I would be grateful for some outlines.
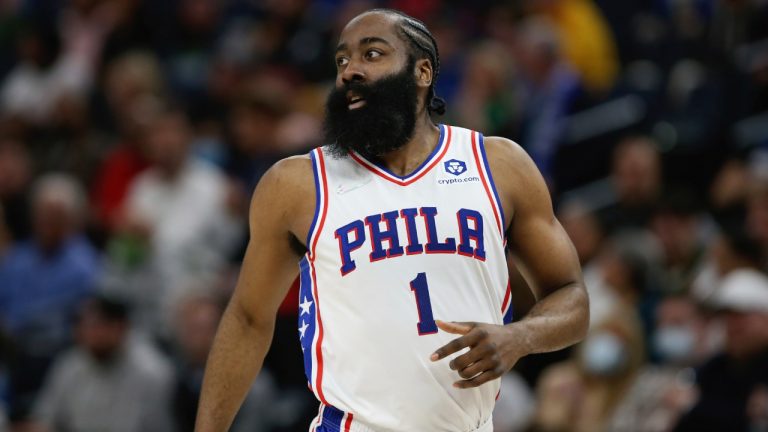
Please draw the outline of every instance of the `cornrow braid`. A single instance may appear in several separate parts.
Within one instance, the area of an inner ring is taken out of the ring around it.
[[[421,54],[419,58],[427,58],[431,62],[433,69],[433,79],[428,89],[427,98],[427,109],[430,114],[434,113],[438,115],[443,115],[446,111],[446,101],[442,98],[436,96],[434,87],[439,75],[440,69],[440,59],[436,41],[433,36],[424,23],[398,10],[385,8],[379,8],[368,11],[371,12],[383,13],[397,16],[399,19],[399,30],[404,39],[410,44],[411,48]]]

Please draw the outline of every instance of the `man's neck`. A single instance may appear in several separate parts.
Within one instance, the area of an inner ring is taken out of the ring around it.
[[[426,159],[433,151],[438,144],[440,133],[439,129],[431,120],[429,116],[425,112],[416,123],[412,137],[405,145],[398,149],[385,154],[380,157],[381,162],[393,173],[400,176],[405,176],[416,170]]]

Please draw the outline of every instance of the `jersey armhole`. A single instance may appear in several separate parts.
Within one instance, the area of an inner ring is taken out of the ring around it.
[[[316,243],[323,227],[327,210],[327,201],[328,193],[327,180],[325,170],[325,162],[322,148],[319,147],[314,149],[309,153],[312,163],[315,193],[315,209],[313,219],[307,234],[306,245],[310,259],[314,259]]]
[[[475,154],[481,173],[481,178],[483,182],[491,205],[494,210],[495,215],[499,218],[498,223],[498,227],[505,247],[506,245],[506,231],[504,211],[500,201],[499,196],[493,177],[487,157],[484,144],[484,136],[478,132],[472,132],[472,144],[479,149],[479,155],[476,150]],[[477,139],[474,138],[476,133]]]

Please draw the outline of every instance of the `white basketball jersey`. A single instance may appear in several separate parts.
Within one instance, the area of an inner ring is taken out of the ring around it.
[[[421,166],[403,178],[355,153],[336,159],[321,147],[310,152],[315,174],[316,212],[306,243],[309,250],[300,263],[300,293],[299,332],[309,386],[321,403],[320,413],[310,427],[310,431],[454,431],[492,431],[491,415],[499,388],[499,379],[470,390],[453,388],[460,375],[449,368],[449,358],[433,363],[429,357],[439,347],[460,336],[437,330],[434,320],[473,321],[500,324],[511,321],[511,303],[503,235],[504,216],[488,165],[480,133],[441,124],[439,144]]]

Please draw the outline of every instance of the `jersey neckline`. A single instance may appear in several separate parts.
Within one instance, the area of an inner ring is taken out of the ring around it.
[[[400,176],[392,172],[382,164],[371,161],[355,151],[350,151],[350,156],[359,164],[370,171],[385,179],[402,186],[406,186],[416,181],[422,177],[435,166],[440,159],[444,156],[450,144],[451,134],[451,127],[443,124],[438,124],[439,130],[439,134],[438,143],[428,157],[412,172],[404,176]]]

